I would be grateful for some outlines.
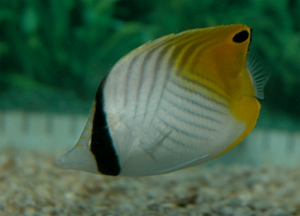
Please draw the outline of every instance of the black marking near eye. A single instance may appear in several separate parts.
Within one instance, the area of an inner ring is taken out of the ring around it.
[[[249,32],[246,30],[244,30],[240,32],[235,35],[232,40],[237,43],[241,43],[245,41],[249,38]]]
[[[98,90],[96,97],[96,107],[93,122],[92,136],[91,143],[91,150],[95,157],[97,164],[99,172],[103,174],[117,176],[120,172],[120,167],[118,157],[115,150],[111,136],[108,129],[107,124],[105,112],[103,108],[103,95],[102,84]]]

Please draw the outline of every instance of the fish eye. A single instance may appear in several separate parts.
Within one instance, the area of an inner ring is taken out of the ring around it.
[[[245,30],[242,31],[236,34],[235,35],[232,40],[237,43],[241,43],[245,41],[249,38],[249,32]]]

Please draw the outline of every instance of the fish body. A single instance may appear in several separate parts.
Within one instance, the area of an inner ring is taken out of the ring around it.
[[[100,85],[87,123],[78,142],[73,149],[60,159],[61,167],[67,168],[80,169],[91,172],[112,175],[140,176],[161,174],[206,162],[220,156],[234,147],[248,135],[254,127],[260,111],[260,104],[257,98],[263,98],[263,89],[269,75],[266,71],[262,70],[259,62],[248,54],[249,47],[251,40],[251,28],[245,25],[227,25],[200,29],[188,30],[181,33],[168,35],[143,45],[129,53],[117,62]]]

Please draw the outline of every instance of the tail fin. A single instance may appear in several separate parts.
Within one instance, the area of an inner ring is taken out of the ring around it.
[[[98,170],[95,158],[89,148],[86,148],[86,147],[79,144],[76,144],[73,148],[60,158],[57,162],[57,166],[64,169],[72,169],[81,170],[94,173],[99,173]]]
[[[70,169],[83,170],[89,172],[95,173],[99,173],[97,166],[97,164],[94,156],[90,150],[90,144],[92,129],[92,124],[94,116],[95,107],[95,103],[90,112],[87,122],[83,131],[76,145],[64,155],[57,161],[57,166],[64,169]]]

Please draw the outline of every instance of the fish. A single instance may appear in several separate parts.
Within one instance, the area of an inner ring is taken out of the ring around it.
[[[270,75],[259,58],[251,52],[249,48],[252,36],[252,28],[243,24],[234,24],[188,30],[179,33],[167,35],[140,46],[121,58],[112,68],[100,84],[86,124],[76,145],[58,160],[59,167],[67,169],[76,169],[94,173],[115,176],[139,176],[158,175],[201,164],[219,157],[233,148],[245,138],[253,129],[258,118],[261,107],[259,100],[264,98],[264,87]]]

